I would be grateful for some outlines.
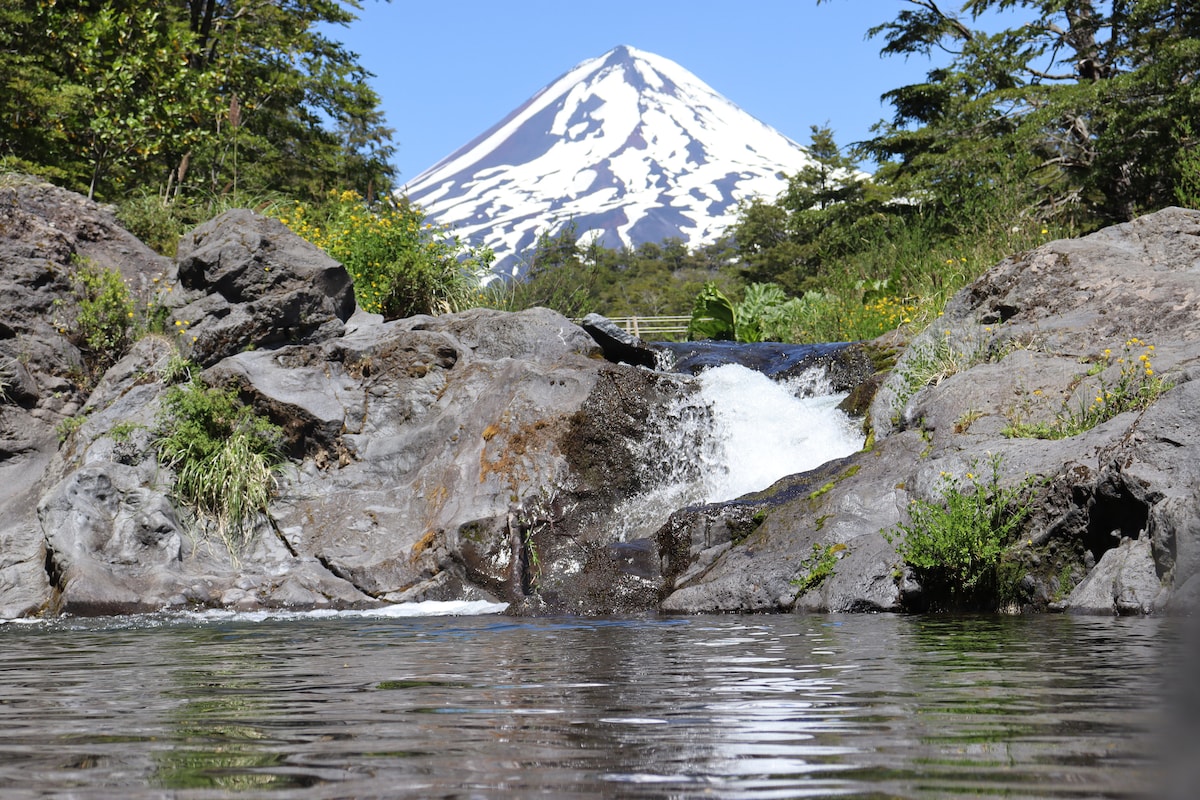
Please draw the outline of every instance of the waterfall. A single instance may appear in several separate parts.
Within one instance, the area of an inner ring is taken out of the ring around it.
[[[705,465],[703,473],[704,502],[720,502],[766,488],[782,477],[814,468],[832,459],[848,455],[862,448],[864,437],[853,422],[836,407],[846,395],[830,393],[823,371],[813,368],[795,380],[778,383],[760,373],[735,364],[728,364],[706,371],[699,376],[701,394],[712,410],[713,427],[711,435],[720,452],[718,460]]]
[[[794,379],[777,382],[762,373],[731,363],[706,370],[696,377],[699,391],[665,409],[655,423],[656,433],[643,443],[639,455],[650,489],[624,502],[613,517],[617,538],[626,541],[652,535],[672,511],[691,505],[728,501],[748,493],[764,489],[785,476],[814,468],[826,462],[860,450],[865,440],[857,424],[836,407],[846,395],[832,393],[823,369],[813,367]]]

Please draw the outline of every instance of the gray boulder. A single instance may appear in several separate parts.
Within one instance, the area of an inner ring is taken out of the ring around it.
[[[344,268],[315,246],[297,236],[277,220],[243,209],[233,209],[203,224],[179,240],[176,279],[181,290],[170,297],[168,303],[191,358],[204,366],[249,348],[269,348],[292,343],[318,342],[340,335],[355,306],[352,282]]]
[[[515,314],[479,309],[435,318],[417,317],[385,323],[366,320],[343,336],[320,344],[241,353],[208,370],[207,379],[233,385],[276,419],[286,420],[295,451],[306,454],[300,469],[287,481],[273,510],[274,522],[292,550],[311,554],[334,573],[380,601],[490,597],[530,610],[592,611],[618,604],[612,584],[588,587],[579,578],[580,564],[603,558],[612,542],[594,522],[639,487],[633,452],[653,404],[684,389],[670,377],[597,361],[596,342],[563,317],[541,308]],[[656,584],[636,607],[648,608],[657,601]]]
[[[0,184],[0,510],[0,617],[20,616],[48,606],[52,597],[41,530],[35,513],[45,473],[59,448],[58,426],[78,413],[86,400],[84,356],[66,334],[79,311],[72,290],[72,276],[81,263],[119,271],[135,296],[146,300],[156,285],[164,279],[170,264],[118,225],[111,211],[76,194],[27,177],[7,175]]]

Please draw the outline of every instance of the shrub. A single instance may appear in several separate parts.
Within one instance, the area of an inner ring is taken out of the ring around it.
[[[116,215],[121,224],[144,243],[160,254],[173,258],[176,254],[178,242],[183,233],[190,227],[189,220],[183,217],[177,204],[168,202],[158,194],[146,192],[123,200],[118,207]]]
[[[74,297],[78,306],[78,312],[70,323],[60,324],[60,328],[83,352],[92,372],[99,374],[117,361],[128,350],[136,325],[133,299],[119,271],[98,267],[89,261],[79,264],[74,275]]]
[[[735,340],[737,327],[734,305],[717,286],[715,282],[709,281],[695,298],[687,335],[688,341],[703,340]]]
[[[352,278],[359,308],[391,319],[420,314],[437,314],[466,308],[478,299],[479,279],[488,272],[492,258],[490,250],[467,248],[446,230],[426,222],[423,212],[414,204],[389,198],[368,206],[354,191],[332,192],[328,206],[322,212],[300,203],[276,213],[283,223],[342,263]]]
[[[236,555],[247,534],[247,524],[265,512],[275,489],[277,472],[284,462],[281,430],[238,400],[236,391],[207,387],[195,378],[190,383],[171,387],[164,396],[155,443],[160,461],[176,473],[174,492],[178,500],[193,510],[202,522],[213,524],[232,555]]]
[[[167,198],[156,192],[143,192],[122,200],[117,208],[117,218],[125,228],[157,252],[172,258],[176,255],[179,239],[187,231],[231,209],[250,208],[262,213],[270,213],[284,204],[281,197],[274,194],[248,194],[244,192],[230,192],[199,199]]]
[[[1032,489],[1036,478],[1028,477],[1017,486],[1005,490],[1000,483],[1000,456],[994,456],[982,467],[988,474],[982,474],[978,462],[973,463],[961,486],[953,481],[949,474],[943,473],[943,501],[939,504],[916,499],[909,506],[909,523],[902,523],[886,535],[894,541],[898,536],[897,551],[918,577],[932,604],[961,608],[996,607],[1009,589],[1000,585],[1001,559],[1032,509]]]

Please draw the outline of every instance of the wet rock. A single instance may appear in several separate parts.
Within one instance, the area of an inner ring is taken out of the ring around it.
[[[870,378],[876,370],[866,349],[861,343],[789,344],[771,342],[741,343],[719,341],[677,342],[656,343],[654,347],[666,355],[663,368],[687,374],[695,374],[724,364],[735,363],[764,374],[778,381],[798,379],[816,371],[832,393],[849,391]]]
[[[659,349],[649,345],[636,336],[630,334],[602,315],[591,312],[579,324],[599,345],[606,359],[613,362],[653,368],[657,367]]]

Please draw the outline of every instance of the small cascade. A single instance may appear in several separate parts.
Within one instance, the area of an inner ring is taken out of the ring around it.
[[[626,501],[613,516],[616,537],[625,541],[652,535],[673,511],[691,505],[726,501],[765,489],[784,476],[812,469],[828,461],[860,450],[865,440],[857,424],[837,407],[846,394],[833,392],[824,370],[816,366],[779,383],[762,373],[731,363],[707,369],[695,377],[699,391],[667,408],[654,423],[657,434],[643,443],[640,457],[648,490]]]
[[[864,437],[853,422],[837,406],[846,395],[831,393],[823,372],[814,368],[789,381],[777,383],[763,374],[735,364],[728,364],[703,372],[699,378],[702,396],[713,411],[713,427],[710,435],[721,451],[717,461],[707,464],[703,474],[704,502],[722,502],[766,488],[782,477],[814,468],[832,459],[848,455],[862,448]]]

